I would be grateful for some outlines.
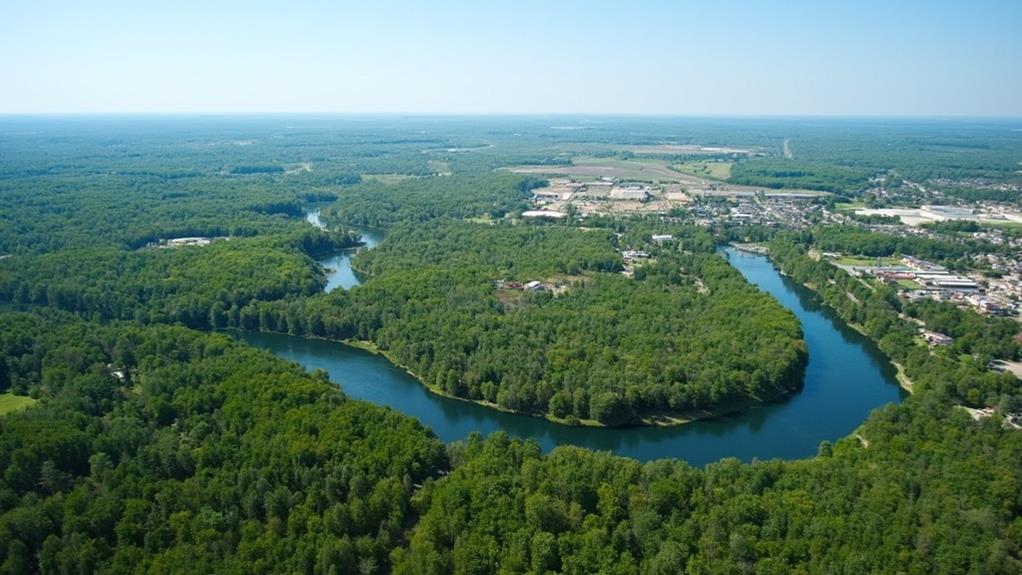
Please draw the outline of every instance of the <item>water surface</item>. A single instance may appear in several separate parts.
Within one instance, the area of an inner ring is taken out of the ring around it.
[[[336,254],[317,260],[318,263],[326,269],[327,281],[324,291],[329,292],[337,288],[349,289],[362,283],[352,270],[350,262],[352,256],[360,250],[375,247],[382,239],[382,231],[370,228],[347,227],[361,233],[361,239],[364,245],[359,247],[343,250]],[[327,229],[326,225],[321,221],[319,208],[306,212],[306,220],[311,224],[322,229]]]

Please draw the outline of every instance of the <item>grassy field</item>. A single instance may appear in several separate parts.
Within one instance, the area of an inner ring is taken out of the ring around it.
[[[682,173],[714,180],[726,181],[730,175],[732,162],[714,162],[695,161],[673,164],[671,168]]]
[[[866,208],[865,202],[839,202],[834,204],[837,210],[848,210],[861,209]]]
[[[907,289],[917,289],[921,286],[916,282],[912,280],[906,279],[900,279],[896,281],[898,286]]]
[[[984,227],[1006,230],[1017,230],[1022,229],[1022,223],[1010,221],[990,220],[982,220],[978,223]]]
[[[15,395],[9,392],[0,394],[0,416],[4,415],[11,412],[29,407],[37,402],[32,397]]]
[[[841,256],[841,257],[830,260],[834,264],[846,266],[857,266],[861,267],[870,266],[875,266],[878,258],[855,256]],[[891,257],[879,257],[881,265],[889,266],[901,264],[900,259]]]
[[[516,173],[551,174],[563,175],[576,178],[589,178],[612,177],[620,180],[654,182],[680,182],[685,181],[686,175],[671,169],[665,161],[656,159],[631,159],[609,158],[579,157],[573,159],[573,166],[525,166],[511,169]]]
[[[363,174],[361,176],[364,181],[374,181],[386,184],[396,184],[411,179],[419,178],[419,176],[402,174]]]

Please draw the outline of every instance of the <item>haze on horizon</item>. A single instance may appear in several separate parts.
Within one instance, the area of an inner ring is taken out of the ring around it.
[[[936,2],[789,2],[707,3],[685,2],[497,2],[473,5],[450,1],[385,0],[373,3],[197,1],[167,2],[16,0],[0,4],[0,114],[67,113],[308,113],[812,115],[1022,116],[1022,34],[1022,3],[1014,1]]]

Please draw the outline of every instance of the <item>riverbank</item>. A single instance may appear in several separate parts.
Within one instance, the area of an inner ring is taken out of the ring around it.
[[[904,367],[887,356],[887,360],[892,365],[897,372],[894,376],[899,386],[906,391],[912,393],[913,384],[911,379],[909,379],[909,374],[904,372]],[[866,331],[866,327],[850,322],[844,322],[852,329],[870,338],[870,333]],[[884,356],[888,355],[884,352]]]
[[[765,400],[723,407],[712,413],[668,414],[673,420],[646,420],[646,424],[633,422],[630,426],[569,425],[532,414],[528,418],[479,402],[456,398],[429,388],[405,368],[398,367],[368,342],[349,341],[339,344],[338,339],[312,338],[267,332],[234,330],[234,337],[253,346],[264,348],[309,370],[323,370],[351,397],[390,407],[419,420],[446,442],[461,441],[474,431],[486,435],[499,431],[536,441],[545,452],[562,445],[573,445],[647,461],[667,457],[682,457],[697,467],[730,456],[745,461],[779,458],[796,459],[816,455],[821,441],[836,441],[853,433],[874,408],[903,399],[908,394],[898,386],[894,369],[872,342],[847,326],[831,309],[818,306],[815,294],[781,276],[776,267],[761,255],[742,253],[730,250],[731,263],[751,282],[776,298],[800,319],[808,354],[804,377],[797,380],[804,388],[777,401]]]
[[[636,419],[617,425],[608,425],[593,419],[576,419],[558,418],[552,415],[514,410],[484,399],[472,399],[451,394],[439,387],[429,383],[406,365],[399,362],[389,351],[381,349],[372,341],[364,340],[331,340],[324,338],[319,338],[362,350],[382,357],[417,381],[430,393],[442,397],[474,404],[504,413],[541,419],[560,425],[573,427],[608,428],[650,427],[673,427],[732,414],[789,397],[798,390],[790,390],[764,399],[731,402],[714,409],[693,410],[688,412],[667,412],[644,415]]]
[[[896,371],[896,380],[901,388],[912,395],[914,384],[908,376],[904,367],[884,354],[884,356]],[[779,274],[792,280],[797,281],[784,271],[770,256],[765,246],[760,249],[750,249],[750,246],[759,246],[755,244],[732,244],[737,250],[752,253],[766,257],[776,269]],[[826,302],[818,293],[814,285],[808,282],[797,282],[818,296],[821,303],[839,317],[841,317],[840,313]],[[847,320],[842,317],[842,321],[852,329],[869,339],[875,342],[864,326]]]

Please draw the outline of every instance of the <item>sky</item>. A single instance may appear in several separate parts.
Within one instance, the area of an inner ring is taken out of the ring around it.
[[[519,1],[366,0],[362,1],[160,0],[0,0],[0,114],[69,113],[278,113],[517,114],[1022,116],[1022,0],[768,1]]]

